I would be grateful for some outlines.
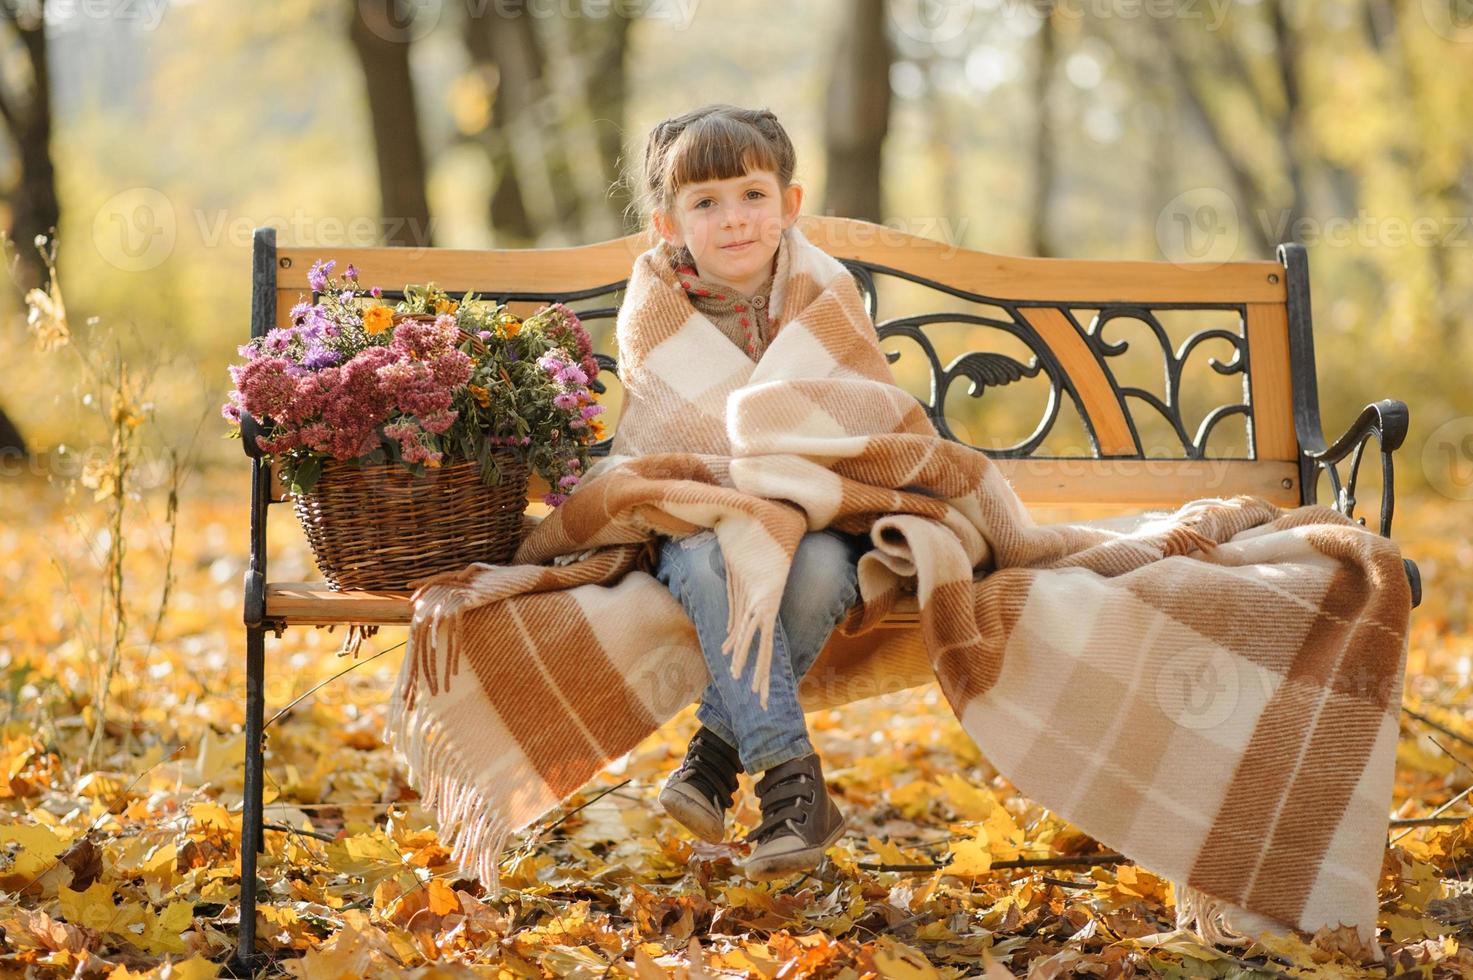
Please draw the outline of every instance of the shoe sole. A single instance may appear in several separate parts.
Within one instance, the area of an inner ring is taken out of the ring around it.
[[[687,790],[683,785],[666,786],[659,795],[659,800],[666,812],[700,839],[712,843],[721,843],[726,837],[724,813],[719,819],[713,816],[709,802],[689,795],[698,791]]]
[[[748,861],[742,866],[746,874],[751,880],[768,880],[784,877],[799,871],[810,870],[818,865],[826,850],[840,839],[847,828],[847,819],[842,819],[835,829],[819,844],[799,850]]]

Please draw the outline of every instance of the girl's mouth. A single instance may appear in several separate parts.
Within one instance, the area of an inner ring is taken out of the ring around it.
[[[723,250],[732,251],[740,251],[752,245],[754,241],[748,241],[742,243],[722,246]]]

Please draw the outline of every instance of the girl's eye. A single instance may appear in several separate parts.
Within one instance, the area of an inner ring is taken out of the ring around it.
[[[694,208],[701,209],[704,204],[713,201],[709,198],[704,198],[695,203]],[[761,190],[753,189],[746,192],[749,194],[754,194],[760,197],[765,196]]]

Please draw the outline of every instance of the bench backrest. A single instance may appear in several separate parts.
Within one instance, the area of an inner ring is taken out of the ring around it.
[[[1303,249],[1295,244],[1280,245],[1278,260],[1207,263],[1012,257],[971,250],[871,223],[846,218],[802,216],[799,227],[814,244],[843,262],[857,278],[898,381],[916,394],[944,435],[989,453],[1026,501],[1043,504],[1094,503],[1170,506],[1198,497],[1252,493],[1289,507],[1302,503],[1300,439],[1296,437],[1295,406],[1317,413]],[[380,285],[390,301],[406,283],[435,283],[455,295],[468,291],[508,303],[521,315],[547,302],[564,301],[584,318],[599,352],[610,433],[618,419],[617,360],[612,327],[632,261],[653,242],[643,233],[582,247],[523,249],[276,247],[273,228],[256,234],[253,335],[288,322],[289,309],[310,291],[307,272],[317,258],[337,258],[336,272],[353,262],[363,283]],[[1038,422],[1015,438],[997,435],[1031,397]]]

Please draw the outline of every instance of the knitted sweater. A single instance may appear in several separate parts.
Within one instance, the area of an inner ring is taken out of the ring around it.
[[[680,273],[680,280],[694,308],[705,316],[753,360],[757,360],[772,339],[768,306],[769,294],[783,247],[781,242],[762,284],[752,294],[744,294],[727,285],[700,277],[688,248],[681,248],[677,253],[676,271]]]

